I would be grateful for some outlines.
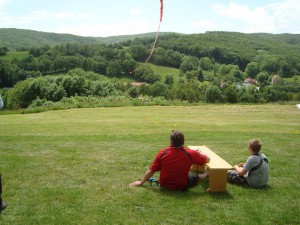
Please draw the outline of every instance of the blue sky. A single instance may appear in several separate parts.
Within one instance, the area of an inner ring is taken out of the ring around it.
[[[84,36],[93,36],[104,37],[108,36],[136,34],[151,32],[155,32],[158,28],[160,12],[160,0],[0,0],[0,28],[17,28],[59,33],[67,33]],[[233,31],[247,33],[261,32],[274,33],[300,33],[300,0],[234,0],[230,1],[220,0],[211,1],[205,0],[164,0],[164,14],[161,26],[160,31],[171,32],[176,32],[189,34],[196,33],[203,33],[207,31]]]

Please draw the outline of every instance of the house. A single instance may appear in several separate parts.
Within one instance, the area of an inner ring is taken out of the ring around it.
[[[138,87],[142,85],[142,84],[146,84],[143,82],[132,82],[131,85],[134,86]]]
[[[257,81],[256,79],[253,79],[249,77],[247,78],[246,78],[242,84],[242,86],[256,86],[258,82]]]
[[[256,79],[253,79],[249,77],[245,79],[243,83],[240,83],[235,86],[239,89],[243,87],[247,87],[246,88],[254,86],[252,87],[256,87],[256,90],[259,90],[260,87],[256,86],[258,85],[258,83]]]

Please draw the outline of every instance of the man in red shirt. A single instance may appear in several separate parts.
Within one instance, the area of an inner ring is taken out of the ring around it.
[[[199,175],[195,174],[188,174],[192,164],[198,164],[202,165],[210,160],[207,156],[199,153],[199,152],[192,150],[183,147],[184,143],[184,136],[182,132],[178,131],[172,131],[170,138],[170,146],[159,151],[155,159],[146,173],[142,179],[142,180],[131,183],[130,186],[141,186],[149,179],[153,176],[155,172],[160,171],[160,186],[168,189],[175,190],[185,190],[190,187],[195,186],[199,180],[203,180],[208,174],[207,173]]]

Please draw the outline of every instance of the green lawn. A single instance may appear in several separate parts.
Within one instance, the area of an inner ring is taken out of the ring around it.
[[[299,150],[300,142],[300,111],[295,105],[205,105],[184,107],[163,107],[159,106],[81,109],[45,112],[34,114],[0,114],[0,159],[3,187],[3,198],[9,207],[0,214],[0,225],[90,224],[238,224],[298,224],[300,220],[299,212],[300,206]],[[173,129],[181,129],[186,135],[186,145],[207,145],[232,165],[248,158],[247,143],[250,138],[260,138],[263,142],[262,150],[268,157],[271,170],[271,176],[268,188],[261,190],[236,186],[228,184],[226,193],[207,193],[208,180],[186,192],[175,192],[163,190],[156,186],[149,186],[130,188],[128,184],[142,177],[144,170],[151,162],[159,150],[168,145],[169,132]]]
[[[169,67],[159,66],[153,64],[149,64],[154,72],[155,73],[160,75],[162,79],[160,80],[164,81],[166,76],[168,75],[172,75],[174,77],[174,81],[177,82],[180,72],[179,69]]]
[[[28,51],[14,52],[16,51],[10,51],[4,56],[0,56],[0,61],[1,59],[10,61],[16,58],[16,59],[21,60],[26,57],[29,53]]]
[[[284,81],[291,83],[300,83],[300,75],[294,75],[293,77],[289,78],[284,78]]]

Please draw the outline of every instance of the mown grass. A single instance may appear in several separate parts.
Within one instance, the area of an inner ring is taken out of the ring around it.
[[[161,80],[164,81],[167,75],[172,75],[174,77],[174,81],[177,82],[180,76],[180,70],[175,68],[160,66],[158,66],[154,64],[149,64],[154,72],[157,74],[159,74],[161,76]],[[213,71],[207,71],[203,70],[203,74],[205,79],[212,79],[213,75]]]
[[[154,72],[155,73],[160,75],[161,76],[161,80],[164,81],[167,75],[172,75],[174,77],[174,81],[176,82],[178,81],[179,73],[180,75],[180,70],[175,68],[160,66],[159,66],[152,64],[148,64],[152,67],[151,68]]]
[[[32,114],[9,114],[0,116],[0,158],[3,187],[3,198],[10,205],[0,216],[0,224],[215,224],[297,224],[299,220],[299,180],[300,110],[293,105],[204,105],[187,107],[177,106],[118,107],[112,108],[75,109]],[[228,184],[226,193],[210,193],[204,192],[208,185],[208,180],[186,192],[174,192],[161,189],[156,186],[149,186],[130,188],[127,184],[140,178],[159,150],[167,145],[169,133],[173,129],[181,129],[186,135],[186,145],[207,145],[232,165],[248,158],[247,141],[251,138],[260,138],[264,142],[262,151],[268,156],[271,170],[271,177],[268,188],[261,190],[240,187]]]
[[[289,78],[284,78],[284,81],[291,83],[300,83],[300,75],[294,75],[293,77]]]
[[[0,59],[10,61],[14,59],[16,59],[21,60],[25,58],[29,53],[28,51],[24,51],[18,52],[14,51],[10,51],[4,56],[0,56]]]

